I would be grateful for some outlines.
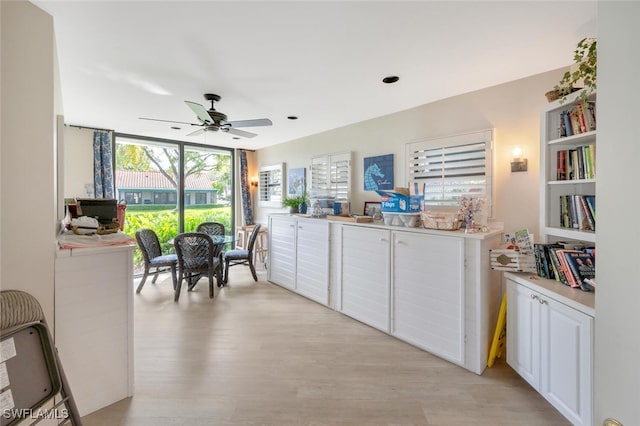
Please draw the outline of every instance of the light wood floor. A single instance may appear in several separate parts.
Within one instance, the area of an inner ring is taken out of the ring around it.
[[[161,277],[158,284],[147,283],[141,294],[135,296],[135,392],[133,396],[85,417],[84,425],[133,425],[137,426],[194,425],[559,425],[568,424],[562,416],[501,360],[481,377],[266,281],[266,272],[259,272],[259,283],[254,283],[246,266],[231,268],[229,287],[217,290],[214,300],[208,299],[208,285],[203,279],[191,293],[184,291],[178,303],[174,303],[169,276]]]

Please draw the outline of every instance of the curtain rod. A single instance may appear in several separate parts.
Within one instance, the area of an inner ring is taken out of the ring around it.
[[[114,130],[110,129],[97,128],[93,127],[77,125],[69,124],[65,124],[65,126],[70,127],[74,127],[79,129],[83,129],[94,130],[103,131],[114,132]]]

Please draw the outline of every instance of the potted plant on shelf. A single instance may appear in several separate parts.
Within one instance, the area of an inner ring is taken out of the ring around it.
[[[282,203],[283,207],[288,207],[291,214],[298,213],[306,214],[307,206],[307,195],[305,190],[301,195],[296,195],[285,198]]]
[[[580,102],[585,103],[588,97],[596,91],[597,73],[597,39],[593,38],[583,38],[577,45],[574,55],[574,64],[571,69],[564,74],[559,84],[555,86],[553,91],[548,93],[555,93],[560,100],[561,104],[565,102],[567,95],[583,87],[583,91],[579,96]]]

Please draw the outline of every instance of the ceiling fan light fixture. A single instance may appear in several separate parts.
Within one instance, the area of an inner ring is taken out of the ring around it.
[[[388,84],[397,83],[395,82],[399,81],[399,77],[397,76],[388,76],[382,79],[382,81],[383,83]]]

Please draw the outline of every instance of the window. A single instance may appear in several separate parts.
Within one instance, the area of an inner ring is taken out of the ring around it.
[[[318,198],[330,197],[338,200],[349,201],[351,189],[351,152],[345,153],[333,154],[311,158],[310,167],[310,185],[309,187],[311,198]]]
[[[492,130],[485,131],[434,139],[418,141],[407,144],[406,150],[408,182],[424,184],[425,192],[425,208],[440,206],[457,206],[460,198],[464,196],[479,197],[485,200],[486,212],[489,217],[491,212],[492,178],[491,168],[492,160]]]
[[[284,192],[284,163],[268,166],[261,166],[259,172],[259,203],[261,206],[272,207],[282,207],[283,196]]]

